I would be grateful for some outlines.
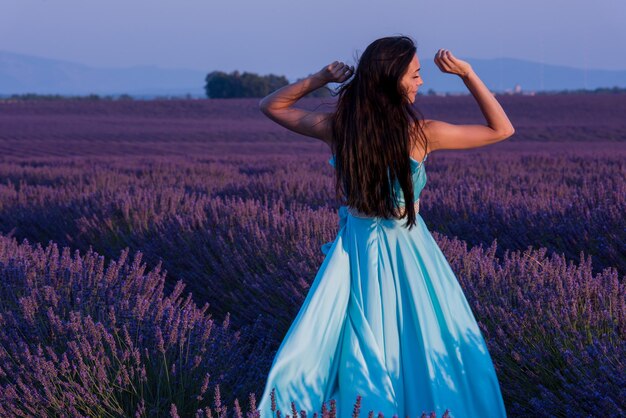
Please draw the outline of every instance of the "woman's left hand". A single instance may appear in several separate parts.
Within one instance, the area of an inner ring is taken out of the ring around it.
[[[336,61],[321,69],[317,74],[320,77],[327,83],[331,82],[335,82],[339,83],[343,82],[353,75],[354,71],[354,67],[346,65],[342,62]]]

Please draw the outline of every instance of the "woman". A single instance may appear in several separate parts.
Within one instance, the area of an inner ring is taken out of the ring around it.
[[[335,399],[338,417],[350,416],[357,397],[361,396],[361,411],[380,413],[389,418],[394,415],[415,417],[432,410],[440,417],[447,409],[452,417],[506,417],[498,380],[486,344],[457,279],[419,214],[419,195],[426,182],[425,163],[429,154],[436,150],[476,148],[504,140],[514,134],[514,128],[499,104],[468,63],[454,57],[448,50],[440,49],[434,59],[440,71],[460,76],[483,112],[488,125],[455,125],[440,121],[420,119],[412,105],[419,87],[423,84],[415,44],[409,37],[399,36],[379,39],[368,46],[361,56],[357,69],[336,61],[310,77],[279,89],[261,100],[260,109],[272,120],[293,131],[322,140],[329,145],[333,155],[329,162],[335,167],[337,196],[345,203],[339,209],[339,231],[335,240],[321,247],[326,256],[295,319],[276,353],[259,406],[262,418],[272,416],[270,395],[274,388],[276,406],[284,415],[291,412],[291,401],[311,415]],[[344,83],[339,89],[337,107],[333,113],[311,112],[291,107],[298,99],[329,82]]]

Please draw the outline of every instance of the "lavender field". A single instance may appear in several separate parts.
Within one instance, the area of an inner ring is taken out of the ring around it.
[[[329,150],[321,142],[292,133],[266,119],[257,109],[257,99],[215,100],[0,102],[0,416],[36,416],[66,413],[72,416],[248,416],[242,410],[253,410],[275,353],[324,258],[319,246],[334,239],[338,227]],[[488,342],[510,416],[617,416],[626,414],[626,95],[619,95],[499,96],[517,132],[506,142],[474,150],[433,152],[426,166],[428,182],[422,194],[420,212],[457,275]],[[457,123],[478,123],[482,116],[470,97],[428,97],[418,97],[417,104],[426,117]],[[330,110],[333,103],[308,98],[302,107]]]

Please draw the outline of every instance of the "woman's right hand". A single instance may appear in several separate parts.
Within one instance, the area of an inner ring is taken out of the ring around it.
[[[354,74],[354,66],[349,66],[343,62],[336,61],[326,66],[320,70],[317,74],[324,82],[328,83],[332,82],[341,83],[345,81],[349,78]]]
[[[472,70],[472,68],[470,64],[453,56],[449,50],[443,49],[439,49],[435,56],[434,61],[440,70],[445,73],[455,74],[465,78]]]

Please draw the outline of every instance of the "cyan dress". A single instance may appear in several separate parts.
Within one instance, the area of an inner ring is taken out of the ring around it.
[[[366,218],[350,213],[345,205],[339,207],[339,230],[335,240],[321,247],[326,256],[297,315],[275,355],[258,408],[262,418],[272,417],[270,395],[272,388],[276,388],[276,405],[284,417],[291,414],[291,401],[295,400],[297,411],[306,410],[309,417],[320,411],[324,402],[329,409],[331,399],[335,399],[339,418],[351,417],[357,394],[362,395],[360,416],[367,417],[368,411],[382,412],[386,418],[409,416],[413,418],[435,410],[438,418],[448,409],[451,417],[505,417],[506,413],[497,377],[486,344],[456,276],[418,212],[416,225],[410,231],[403,225],[407,219]],[[425,160],[421,162],[411,160],[416,201],[426,183]],[[329,161],[334,167],[334,156]]]

